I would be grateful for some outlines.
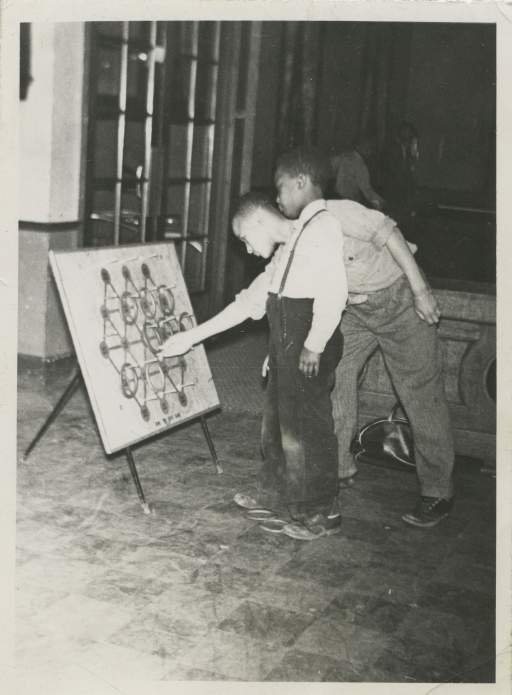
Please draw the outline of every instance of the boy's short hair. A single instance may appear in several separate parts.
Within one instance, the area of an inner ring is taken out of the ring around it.
[[[323,193],[326,188],[332,175],[330,162],[328,156],[318,148],[312,147],[298,147],[280,155],[276,163],[276,172],[283,172],[294,177],[301,175],[308,175],[313,185],[320,187]]]
[[[276,215],[280,215],[272,199],[268,194],[256,191],[251,191],[241,196],[237,202],[232,217],[233,219],[247,216],[262,208]]]

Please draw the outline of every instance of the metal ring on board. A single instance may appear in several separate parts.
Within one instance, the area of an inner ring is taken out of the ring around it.
[[[170,288],[164,285],[160,285],[157,289],[157,295],[161,310],[164,316],[169,316],[173,314],[175,306],[175,301],[174,296]]]
[[[151,291],[143,288],[140,292],[140,305],[142,310],[146,317],[152,319],[156,317],[157,311],[157,305]]]
[[[121,387],[123,394],[126,398],[132,398],[136,395],[138,388],[139,378],[135,367],[129,363],[124,363],[121,368],[120,375],[121,373]]]
[[[147,346],[153,354],[156,354],[162,343],[160,333],[156,324],[145,322],[143,326],[143,335],[145,342]]]
[[[133,297],[129,292],[125,291],[120,298],[120,302],[121,314],[125,323],[129,325],[133,325],[136,321],[138,316],[138,306],[136,301]]]
[[[171,317],[172,318],[167,318],[160,321],[159,324],[160,335],[161,335],[163,341],[174,335],[175,333],[179,332],[179,327],[177,322],[175,318]]]
[[[145,373],[146,381],[156,393],[163,392],[165,389],[166,376],[162,369],[159,361],[155,361],[149,363],[145,365]],[[160,380],[156,383],[155,380]]]
[[[186,331],[192,328],[194,324],[192,315],[184,311],[179,318],[179,325],[181,331]]]

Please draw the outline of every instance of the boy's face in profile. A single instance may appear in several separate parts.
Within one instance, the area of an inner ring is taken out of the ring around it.
[[[287,218],[292,219],[298,218],[304,206],[304,189],[305,183],[304,176],[293,176],[283,171],[278,169],[275,175],[275,184],[277,191],[276,201],[279,209]]]
[[[232,224],[235,235],[245,244],[247,252],[266,259],[272,255],[276,242],[271,235],[271,219],[265,219],[265,210],[257,210],[252,213],[242,216],[235,217]]]

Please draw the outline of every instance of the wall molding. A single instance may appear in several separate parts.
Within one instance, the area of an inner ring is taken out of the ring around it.
[[[17,225],[20,231],[43,232],[47,233],[54,232],[76,231],[81,226],[82,222],[81,220],[68,221],[62,222],[38,222],[34,221],[20,220]]]

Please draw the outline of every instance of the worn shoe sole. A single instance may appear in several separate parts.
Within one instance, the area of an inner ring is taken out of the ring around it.
[[[271,510],[263,508],[255,508],[253,509],[248,509],[246,515],[249,519],[256,521],[261,521],[270,519],[276,516],[275,512]]]
[[[260,528],[265,531],[269,533],[279,534],[284,532],[285,526],[290,523],[282,519],[276,518],[272,518],[274,519],[269,519],[259,524]]]
[[[322,526],[309,528],[299,523],[289,523],[284,526],[283,531],[284,534],[294,539],[308,541],[337,534],[341,531],[341,519],[340,523],[332,528],[326,528]]]
[[[435,519],[427,521],[428,520],[423,520],[411,514],[406,514],[401,517],[404,522],[411,525],[421,528],[431,528],[435,526],[441,522],[445,518],[449,516],[449,512],[446,512]]]

